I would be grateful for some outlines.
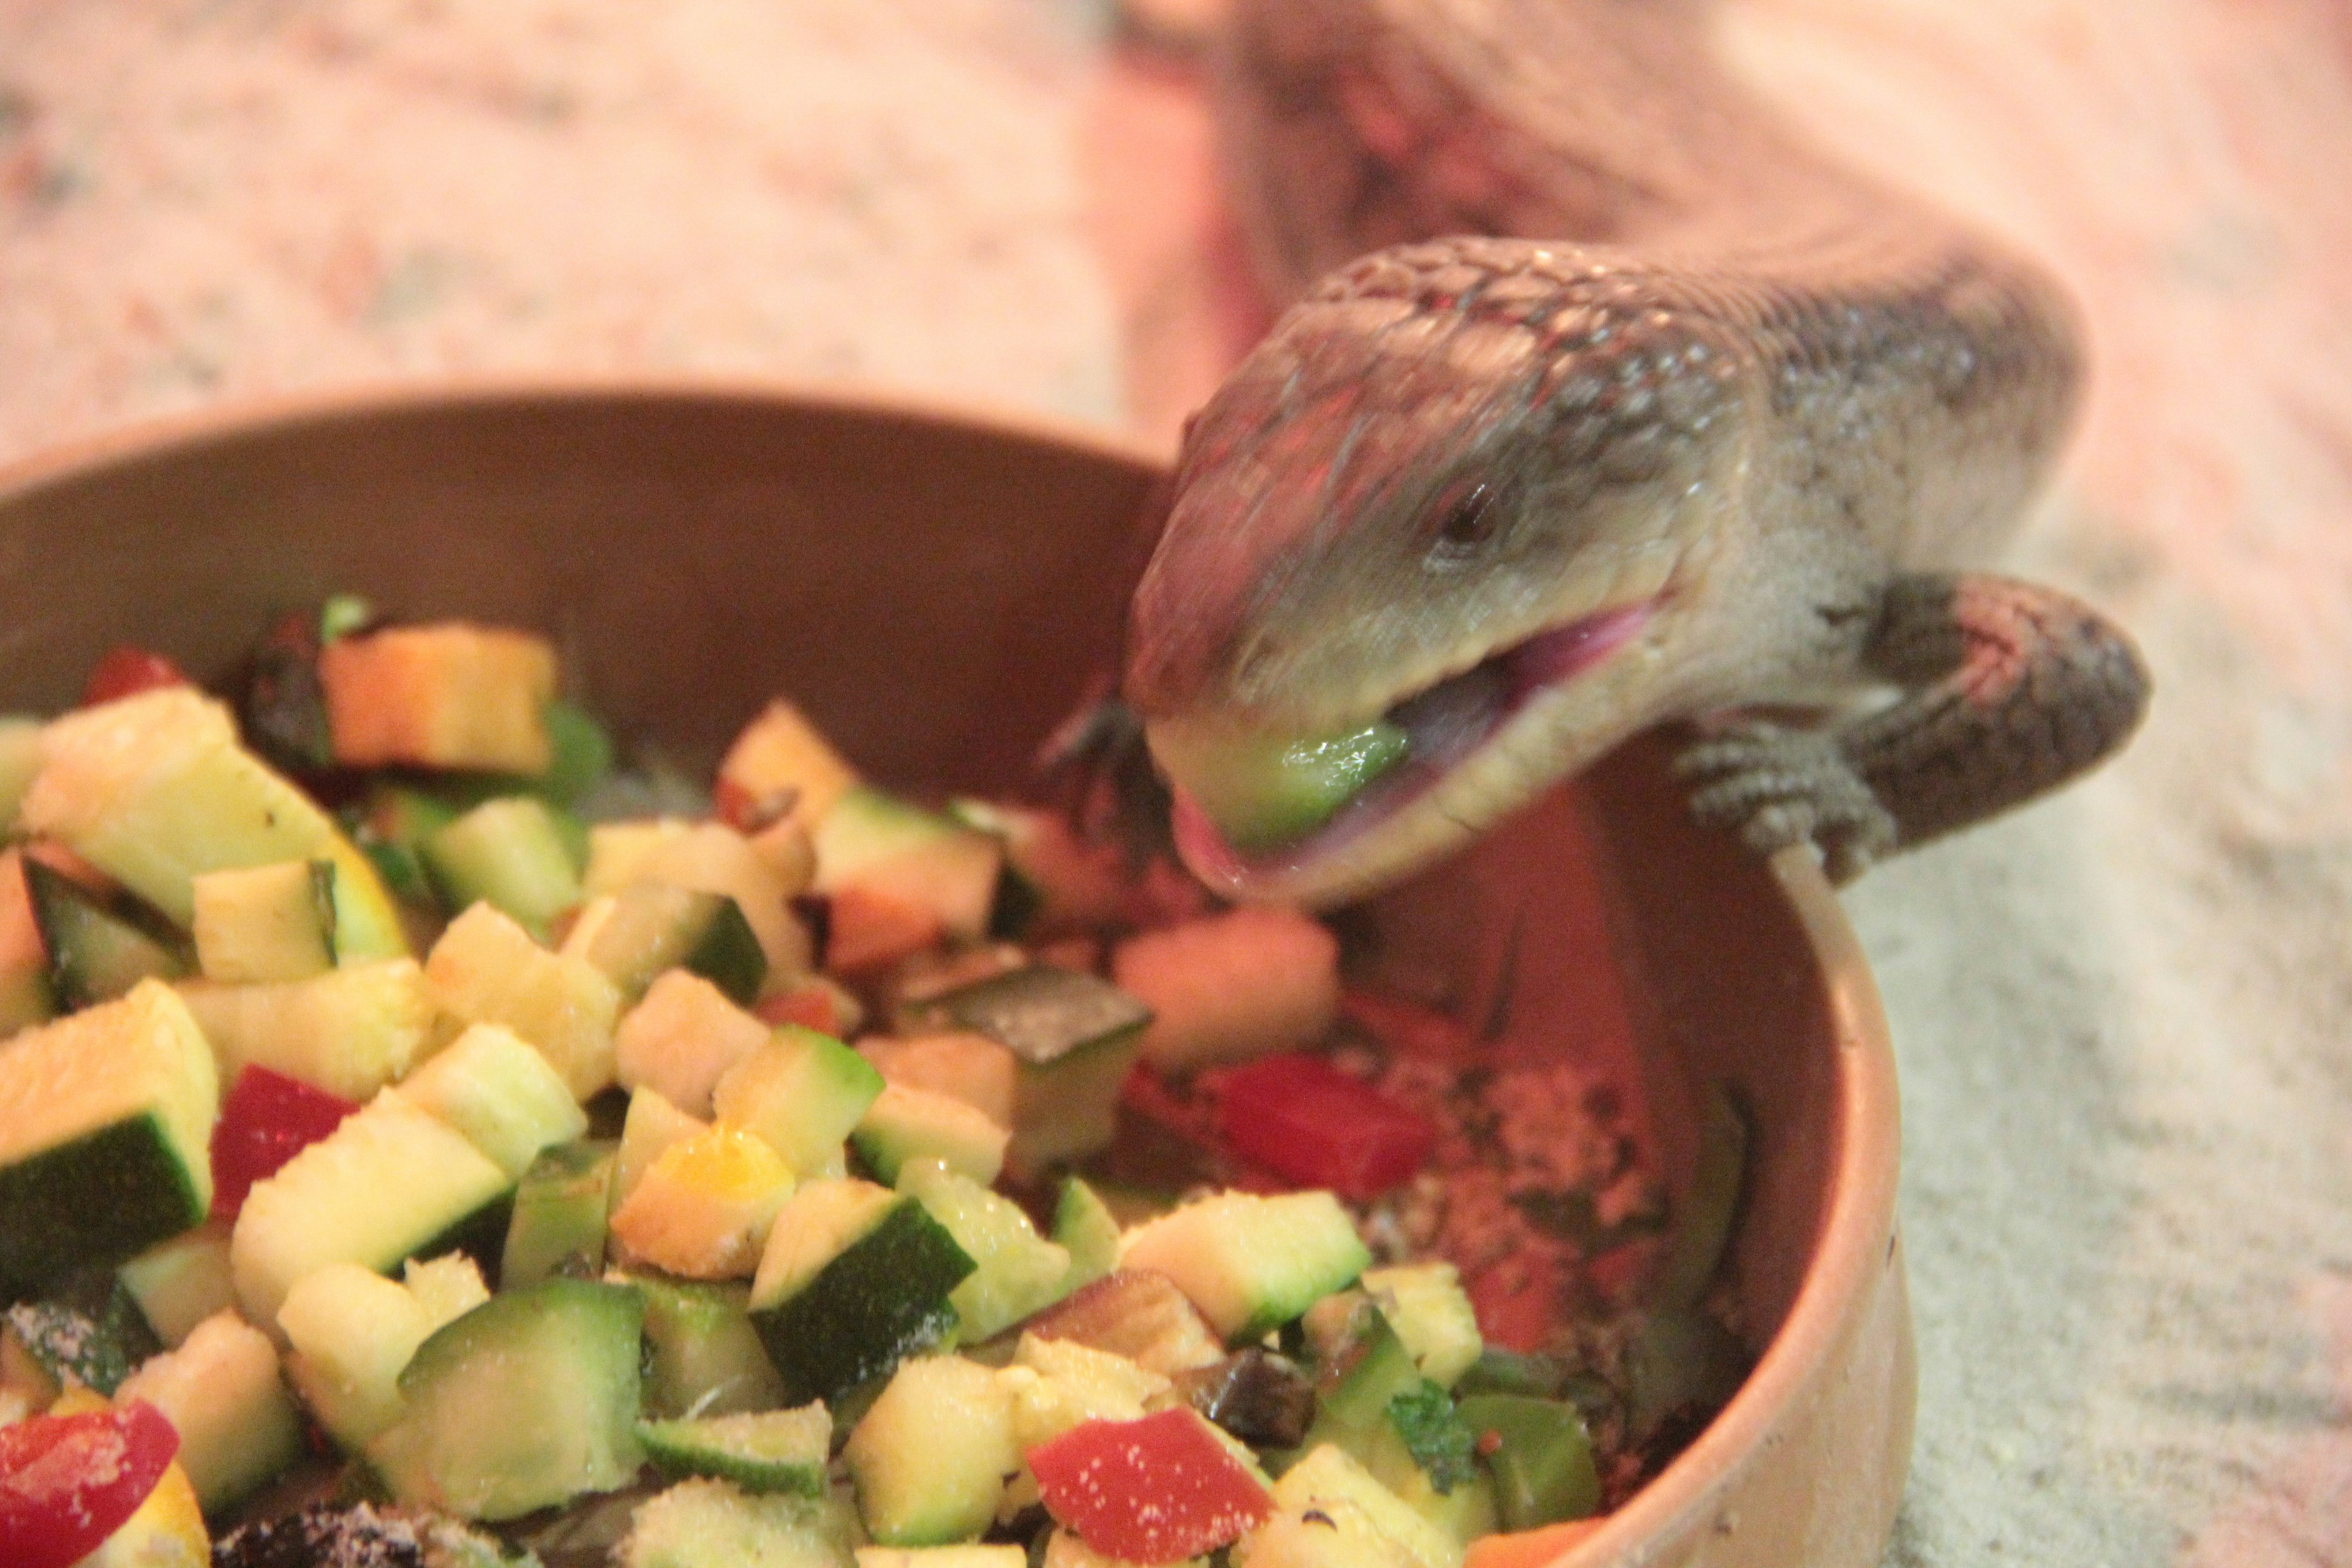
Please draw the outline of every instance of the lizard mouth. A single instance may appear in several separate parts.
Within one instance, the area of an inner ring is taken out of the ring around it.
[[[1610,658],[1639,635],[1662,600],[1653,598],[1586,616],[1494,652],[1472,668],[1398,700],[1383,716],[1408,737],[1404,755],[1311,832],[1278,847],[1247,851],[1234,847],[1181,785],[1173,788],[1172,826],[1178,853],[1193,873],[1221,893],[1245,897],[1262,884],[1292,881],[1340,856],[1368,834],[1408,810],[1473,758],[1507,741],[1537,699],[1569,683]]]

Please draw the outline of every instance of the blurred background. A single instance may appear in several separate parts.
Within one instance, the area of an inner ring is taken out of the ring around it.
[[[1874,873],[1848,900],[1885,987],[1906,1079],[1906,1230],[1923,1355],[1920,1440],[1895,1564],[2352,1564],[2352,9],[2334,0],[1723,0],[1723,47],[1824,142],[2008,234],[2069,279],[2088,313],[2097,385],[2064,479],[2009,563],[2105,605],[2140,635],[2159,682],[2149,728],[2124,762],[2061,798]],[[310,390],[489,376],[677,374],[852,383],[1126,428],[1162,446],[1263,321],[1219,205],[1197,64],[1182,45],[1213,0],[1161,0],[1123,22],[1106,0],[0,0],[0,463],[156,415]]]

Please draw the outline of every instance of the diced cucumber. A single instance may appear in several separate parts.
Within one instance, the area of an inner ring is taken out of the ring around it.
[[[1007,1476],[1018,1470],[1022,1459],[1013,1441],[1011,1398],[991,1370],[957,1356],[925,1356],[904,1362],[851,1433],[845,1453],[866,1529],[878,1543],[899,1546],[932,1545],[975,1539],[993,1521]]]
[[[80,1385],[110,1396],[138,1363],[163,1348],[130,1293],[112,1273],[100,1271],[71,1280],[51,1298],[12,1305],[0,1319],[16,1349],[37,1365],[51,1384]]]
[[[751,1296],[752,1320],[792,1399],[841,1405],[844,1395],[887,1373],[904,1358],[948,1339],[959,1322],[949,1295],[976,1268],[973,1261],[917,1200],[859,1183],[819,1181],[800,1188],[776,1218]]]
[[[1107,1147],[1115,1132],[1118,1090],[1135,1059],[1139,1039],[1151,1015],[1140,1002],[1092,975],[1046,965],[1021,967],[908,1006],[907,1027],[975,1032],[1008,1047],[1019,1062],[1008,1166],[1025,1181],[1059,1163],[1076,1161]]]
[[[858,782],[856,773],[793,705],[781,699],[772,701],[738,736],[718,767],[718,789],[758,816],[788,798],[787,820],[811,824],[827,813],[843,794]]]
[[[752,1495],[723,1480],[698,1479],[674,1485],[635,1509],[630,1534],[616,1555],[622,1568],[855,1568],[850,1543],[856,1530],[845,1506],[831,1500],[810,1500],[789,1494]]]
[[[1119,943],[1112,954],[1113,981],[1150,1008],[1153,1016],[1139,1045],[1143,1058],[1163,1072],[1183,1073],[1221,1061],[1243,1060],[1311,1047],[1324,1038],[1336,1022],[1340,994],[1338,941],[1325,925],[1300,910],[1267,906],[1246,906],[1137,934]]]
[[[815,889],[829,894],[854,886],[930,910],[949,935],[976,940],[986,935],[1003,862],[1003,845],[994,836],[968,827],[947,816],[923,809],[874,787],[861,784],[846,789],[813,825],[816,861]]]
[[[583,953],[587,960],[613,979],[627,1001],[635,1002],[663,972],[679,967],[709,981],[734,1004],[748,1005],[759,996],[768,959],[738,903],[723,894],[642,880],[618,891]]]
[[[1066,1178],[1058,1195],[1053,1226],[1053,1239],[1069,1253],[1070,1270],[1064,1288],[1065,1295],[1108,1275],[1118,1267],[1121,1230],[1115,1216],[1094,1189],[1077,1177]]]
[[[602,1271],[605,1251],[610,1194],[616,1161],[616,1146],[606,1141],[566,1143],[542,1151],[520,1178],[499,1272],[503,1288],[530,1284],[559,1271],[592,1278]]]
[[[340,954],[347,963],[406,956],[408,949],[397,910],[372,866],[307,795],[237,744],[233,722],[226,708],[185,687],[162,689],[72,713],[51,723],[43,734],[43,766],[23,801],[22,819],[27,831],[57,839],[142,898],[184,929],[194,920],[193,877],[205,871],[322,858],[337,865],[336,920]]]
[[[142,929],[125,904],[110,904],[36,858],[23,861],[23,875],[35,919],[48,959],[51,993],[60,1009],[79,1009],[124,994],[142,979],[171,979],[186,973],[186,961],[157,930]]]
[[[110,1267],[202,1221],[212,1201],[209,1142],[220,1099],[214,1057],[188,1010],[167,986],[144,981],[123,998],[22,1033],[0,1051],[0,1290],[25,1295],[79,1268]]]
[[[511,1031],[496,1024],[475,1024],[393,1090],[457,1131],[512,1179],[520,1180],[541,1152],[585,1134],[589,1120],[546,1058]]]
[[[425,978],[444,1010],[465,1023],[503,1023],[545,1056],[578,1100],[584,1100],[613,1080],[614,1035],[620,1009],[620,994],[610,980],[584,961],[546,951],[512,920],[487,903],[477,903],[452,921],[426,957]]]
[[[57,1010],[49,979],[48,959],[23,873],[24,857],[21,848],[12,847],[0,854],[0,1038],[49,1019]]]
[[[556,809],[534,795],[516,795],[485,800],[426,837],[420,847],[420,860],[444,907],[460,911],[481,900],[504,912],[540,942],[545,941],[555,918],[582,901],[581,881],[565,836],[556,824]]]
[[[499,1241],[512,1180],[463,1135],[425,1110],[390,1093],[378,1098],[252,1188],[232,1233],[231,1258],[240,1301],[252,1320],[272,1324],[289,1289],[306,1274],[340,1260],[386,1272],[411,1255],[425,1251],[487,1209],[500,1214]]]
[[[804,1179],[839,1172],[844,1142],[887,1086],[879,1072],[838,1039],[788,1025],[724,1074],[714,1087],[713,1105],[719,1118],[755,1131],[773,1147],[797,1176]]]
[[[335,962],[334,863],[325,858],[202,873],[191,880],[194,906],[193,933],[200,972],[208,979],[229,984],[304,980],[331,968]]]
[[[1457,1412],[1466,1426],[1482,1436],[1479,1449],[1495,1482],[1497,1513],[1502,1529],[1517,1531],[1589,1516],[1599,1509],[1601,1492],[1589,1434],[1579,1410],[1566,1402],[1522,1395],[1484,1394],[1460,1400]]]
[[[234,984],[186,981],[177,989],[211,1043],[226,1082],[250,1065],[263,1067],[351,1100],[362,1101],[407,1074],[432,1041],[438,1009],[423,971],[414,959],[404,958],[341,967],[306,980]]]
[[[634,1435],[640,1406],[639,1342],[644,1319],[643,1298],[629,1287],[556,1278],[495,1297],[425,1340],[399,1380],[404,1415],[370,1446],[369,1454],[399,1499],[479,1521],[507,1519],[629,1483],[644,1458]]]
[[[1453,1263],[1441,1260],[1368,1270],[1361,1281],[1411,1353],[1423,1376],[1449,1390],[1479,1357],[1484,1347],[1475,1315]]]
[[[713,1088],[726,1070],[755,1051],[769,1037],[771,1026],[735,1005],[707,979],[683,970],[670,970],[655,980],[641,1000],[622,1017],[615,1035],[615,1075],[623,1089],[650,1086],[674,1104],[697,1116],[711,1114]]]
[[[627,1256],[688,1279],[709,1279],[750,1276],[758,1265],[769,1229],[793,1186],[793,1173],[771,1147],[755,1133],[722,1121],[666,1148],[645,1171],[610,1218],[611,1234]]]
[[[834,1422],[824,1405],[817,1403],[791,1409],[639,1423],[638,1438],[653,1464],[674,1480],[702,1475],[727,1480],[755,1493],[791,1492],[813,1498],[824,1496]]]
[[[632,1194],[645,1173],[665,1150],[707,1129],[710,1123],[679,1110],[656,1090],[641,1087],[631,1095],[623,1126],[610,1195],[611,1205],[615,1210]]]
[[[1380,775],[1404,758],[1410,743],[1404,729],[1383,719],[1333,733],[1304,736],[1241,731],[1181,721],[1155,721],[1145,730],[1151,752],[1171,779],[1191,795],[1230,844],[1246,853],[1276,848],[1303,837],[1328,820]]]
[[[142,1315],[166,1346],[180,1345],[197,1324],[219,1310],[235,1305],[235,1290],[229,1265],[229,1228],[225,1223],[212,1222],[160,1242],[121,1265],[118,1275],[138,1304]]]
[[[553,650],[542,638],[507,629],[447,623],[393,627],[334,639],[324,646],[318,661],[336,761],[346,766],[410,765],[538,775],[546,773],[554,758],[543,712],[555,692],[556,667]]]
[[[152,1358],[125,1380],[116,1394],[120,1402],[144,1400],[163,1413],[182,1438],[177,1461],[193,1483],[204,1510],[215,1516],[295,1463],[304,1447],[298,1413],[280,1379],[278,1352],[268,1337],[226,1310],[199,1324],[182,1346]]]
[[[909,1159],[898,1173],[898,1189],[917,1198],[973,1261],[975,1270],[950,1292],[948,1300],[959,1316],[961,1336],[971,1343],[985,1340],[1060,1299],[1070,1271],[1067,1250],[1039,1237],[1019,1205],[933,1159]]]
[[[898,1183],[902,1169],[911,1161],[934,1161],[982,1184],[993,1182],[1002,1169],[1010,1132],[970,1104],[946,1095],[887,1082],[855,1127],[849,1141],[867,1167],[886,1181]]]
[[[628,1279],[646,1299],[646,1334],[650,1352],[644,1401],[646,1411],[656,1416],[714,1415],[773,1409],[785,1403],[786,1394],[749,1317],[747,1287],[732,1282],[687,1282],[647,1274]]]
[[[1338,1199],[1325,1191],[1268,1196],[1230,1192],[1192,1203],[1139,1226],[1124,1238],[1121,1267],[1156,1270],[1172,1279],[1230,1344],[1247,1342],[1298,1316],[1317,1300],[1354,1282],[1371,1258]]]

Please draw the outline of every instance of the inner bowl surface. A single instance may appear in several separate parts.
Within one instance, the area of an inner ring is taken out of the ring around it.
[[[394,395],[259,410],[134,432],[0,472],[1,709],[51,711],[71,704],[93,659],[124,639],[164,649],[203,679],[225,673],[277,611],[348,588],[408,614],[516,622],[554,634],[569,683],[632,740],[704,764],[771,695],[789,692],[870,775],[910,786],[957,791],[1017,788],[1039,741],[1116,662],[1119,623],[1140,555],[1134,523],[1160,472],[1151,456],[1101,436],[776,389],[635,386]],[[1728,1079],[1752,1113],[1756,1139],[1731,1274],[1759,1364],[1740,1393],[1685,1455],[1601,1528],[1490,1542],[1471,1568],[1580,1568],[1603,1563],[1862,1568],[1879,1561],[1907,1463],[1915,1374],[1894,1213],[1897,1111],[1884,1021],[1866,967],[1827,886],[1801,855],[1764,865],[1689,824],[1654,748],[1636,744],[1513,822],[1465,857],[1359,912],[1369,981],[1446,1007],[1507,1047],[1536,1043],[1615,1068],[1640,1100],[1671,1187],[1688,1176],[1698,1085]]]

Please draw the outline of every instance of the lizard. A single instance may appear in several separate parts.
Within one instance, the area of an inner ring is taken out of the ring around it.
[[[1226,182],[1272,293],[1296,300],[1186,426],[1163,531],[1131,601],[1121,697],[1169,784],[1175,847],[1210,888],[1229,897],[1329,905],[1375,890],[1446,855],[1638,731],[1672,726],[1694,813],[1764,853],[1809,843],[1832,879],[2031,799],[2114,753],[2144,715],[2150,678],[2127,633],[2060,590],[1983,570],[2062,453],[2083,380],[2079,330],[2070,301],[2038,268],[1927,206],[1822,159],[1707,54],[1699,0],[1243,0],[1227,17],[1218,98]],[[1269,748],[1309,770],[1334,759],[1347,784],[1328,812],[1271,844],[1244,840],[1204,805]]]

